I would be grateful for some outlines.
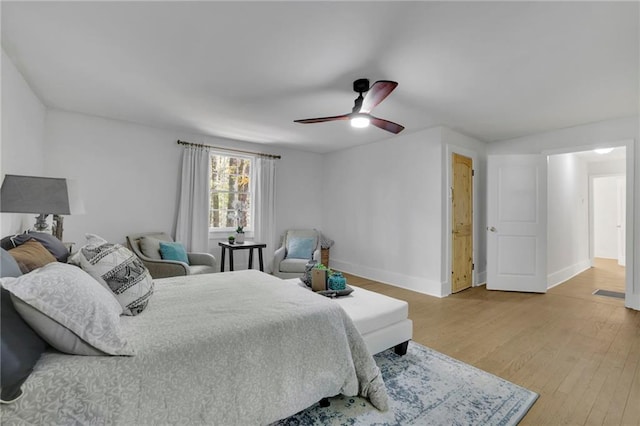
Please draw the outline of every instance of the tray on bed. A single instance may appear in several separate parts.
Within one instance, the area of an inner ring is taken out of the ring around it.
[[[318,294],[320,294],[324,296],[334,298],[332,297],[337,297],[346,296],[350,294],[355,290],[348,285],[345,286],[347,287],[343,290],[326,290],[315,292]]]

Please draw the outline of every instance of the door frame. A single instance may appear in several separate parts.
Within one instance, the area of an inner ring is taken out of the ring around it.
[[[635,279],[634,263],[635,259],[634,242],[637,237],[634,225],[635,213],[634,205],[635,203],[635,173],[634,169],[635,161],[635,139],[626,139],[610,142],[595,143],[586,145],[567,146],[558,149],[546,150],[542,150],[541,154],[547,156],[551,155],[593,150],[598,148],[626,146],[626,254],[627,260],[625,274],[625,306],[636,310],[640,310],[640,275]]]
[[[441,296],[444,297],[452,294],[452,290],[451,273],[453,265],[452,252],[452,213],[451,209],[452,197],[451,191],[453,178],[453,170],[452,161],[454,153],[471,158],[474,172],[472,195],[473,198],[472,203],[473,207],[472,220],[472,248],[474,269],[472,271],[472,287],[476,287],[485,281],[486,277],[486,272],[479,273],[478,269],[479,263],[478,258],[479,236],[479,228],[484,229],[484,225],[479,222],[479,193],[481,171],[478,152],[452,144],[446,144],[444,163],[447,165],[445,170],[443,182],[443,197],[446,201],[443,204],[443,213],[444,223],[442,239],[444,256],[442,258],[443,262],[442,269],[443,273],[442,282]]]

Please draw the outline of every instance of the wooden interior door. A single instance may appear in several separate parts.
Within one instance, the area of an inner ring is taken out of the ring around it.
[[[452,157],[452,242],[452,293],[456,293],[472,286],[473,256],[473,170],[472,159],[453,152]]]

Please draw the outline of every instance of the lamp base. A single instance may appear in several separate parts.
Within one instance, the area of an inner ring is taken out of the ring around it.
[[[63,216],[58,215],[54,215],[53,218],[53,229],[52,234],[61,241],[62,241],[63,229]]]
[[[48,216],[48,214],[41,214],[37,216],[36,217],[36,222],[34,226],[34,229],[39,232],[43,232],[47,230],[48,226],[46,219]]]

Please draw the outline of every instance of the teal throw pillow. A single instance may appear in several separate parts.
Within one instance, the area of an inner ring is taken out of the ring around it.
[[[290,239],[288,243],[288,247],[287,258],[307,259],[311,259],[312,257],[315,246],[315,238],[297,238],[295,237]]]
[[[160,253],[163,259],[167,260],[171,260],[183,262],[189,264],[187,253],[185,247],[181,243],[177,242],[168,242],[160,241]]]

